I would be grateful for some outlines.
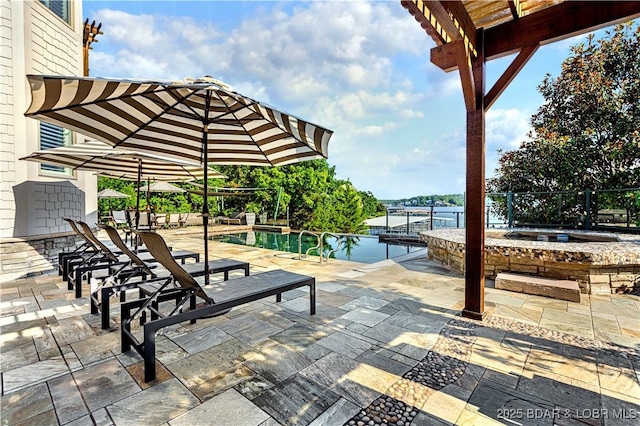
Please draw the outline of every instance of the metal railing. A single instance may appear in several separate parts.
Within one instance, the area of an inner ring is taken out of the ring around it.
[[[316,237],[318,240],[318,244],[306,250],[304,257],[308,256],[310,251],[316,249],[320,248],[322,244],[321,242],[320,235],[316,233],[306,230],[302,230],[298,236],[298,259],[301,260],[303,256],[302,255],[302,239],[303,235],[310,235]],[[322,264],[322,256],[320,256],[320,261]]]
[[[316,250],[319,254],[319,260],[321,264],[323,261],[323,257],[324,253],[323,244],[324,240],[327,235],[334,237],[338,243],[336,247],[328,252],[325,257],[327,262],[330,256],[341,249],[343,244],[344,239],[343,236],[326,231],[319,234],[306,230],[302,230],[298,236],[298,259],[303,259],[302,250],[302,245],[303,235],[310,235],[317,238],[318,244],[307,249],[304,255],[305,258],[309,256],[309,254],[312,250]]]
[[[329,235],[335,238],[336,238],[337,242],[336,248],[329,250],[329,251],[326,255],[326,261],[328,261],[330,257],[333,253],[335,253],[341,249],[344,241],[343,236],[328,232],[323,232],[320,237],[321,244],[320,249],[320,253],[321,263],[322,261],[322,255],[323,251],[322,246],[324,240],[324,236]]]
[[[488,193],[487,197],[493,201],[492,209],[494,213],[505,217],[508,227],[545,227],[632,232],[640,232],[640,188],[631,188],[600,190],[586,189],[577,191],[518,192],[496,193]]]

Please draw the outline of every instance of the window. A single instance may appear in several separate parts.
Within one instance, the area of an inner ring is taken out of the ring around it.
[[[69,24],[71,23],[70,14],[70,4],[69,0],[41,0],[39,1],[48,8],[55,14]]]
[[[43,122],[40,122],[40,149],[49,149],[62,146],[71,145],[73,135],[72,131],[60,127],[55,125]],[[71,174],[70,169],[58,166],[45,164],[41,164],[41,170],[44,171]]]

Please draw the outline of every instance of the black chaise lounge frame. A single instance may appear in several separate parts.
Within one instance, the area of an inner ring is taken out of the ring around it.
[[[132,272],[123,277],[119,282],[112,280],[106,280],[91,293],[91,314],[101,313],[101,329],[108,329],[110,317],[110,296],[120,293],[120,302],[125,302],[125,290],[134,289],[143,284],[149,285],[153,282],[163,283],[168,279],[172,279],[168,271],[163,270],[160,277],[156,275],[156,259],[143,260],[126,246],[116,229],[112,226],[104,225],[102,227],[115,245],[126,255],[131,259],[129,266]],[[218,259],[209,261],[209,274],[224,273],[224,279],[228,280],[229,272],[235,270],[244,270],[245,276],[249,276],[249,263],[230,259]],[[204,263],[200,262],[185,264],[184,261],[181,267],[194,277],[204,275]],[[134,278],[141,278],[143,281],[130,281]],[[144,281],[148,276],[151,281]]]
[[[194,277],[190,275],[172,258],[162,237],[155,233],[139,233],[150,252],[175,277],[175,283],[168,279],[159,286],[153,295],[148,298],[121,303],[121,343],[123,352],[127,352],[133,347],[144,359],[144,382],[151,382],[156,378],[155,363],[155,334],[162,328],[188,321],[193,322],[198,319],[224,313],[234,307],[275,295],[276,301],[280,302],[282,293],[299,287],[310,286],[310,314],[315,315],[315,278],[281,270],[274,270],[255,275],[219,282],[203,288]],[[166,300],[176,300],[176,307],[166,315],[158,310],[159,303]],[[139,318],[143,328],[142,342],[138,340],[131,330],[131,323]],[[204,306],[196,308],[196,297],[205,300]],[[151,321],[145,322],[147,310],[151,313]],[[182,309],[189,301],[189,310]]]
[[[69,278],[73,276],[73,271],[75,267],[87,264],[96,264],[108,260],[113,261],[113,259],[108,259],[108,257],[89,237],[79,230],[78,225],[75,220],[68,218],[62,218],[69,224],[72,229],[84,242],[79,248],[71,252],[63,252],[59,254],[58,270],[64,281],[68,283],[68,289],[72,290],[74,286],[74,281],[70,282]],[[117,256],[123,254],[107,244],[105,245]],[[147,252],[145,247],[138,247],[137,252]]]
[[[111,270],[114,266],[116,269],[112,272],[112,275],[127,277],[139,271],[129,269],[130,263],[130,258],[126,256],[120,251],[114,252],[95,236],[89,226],[85,222],[79,221],[77,223],[82,227],[84,234],[95,246],[100,251],[100,255],[92,258],[84,263],[71,268],[68,279],[68,285],[69,289],[75,288],[75,297],[78,298],[82,297],[82,283],[85,276],[90,280],[92,272],[103,270]],[[184,263],[186,259],[191,258],[198,262],[199,260],[199,253],[186,250],[180,250],[178,251],[170,251],[172,257],[180,260]],[[140,256],[144,256],[143,260],[152,260],[152,255],[146,252]]]

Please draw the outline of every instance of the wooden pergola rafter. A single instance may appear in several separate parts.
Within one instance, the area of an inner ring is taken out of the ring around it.
[[[410,12],[436,44],[430,53],[430,61],[446,72],[458,70],[460,76],[467,116],[466,211],[465,294],[464,316],[477,319],[484,318],[484,222],[485,176],[485,114],[529,60],[540,46],[640,17],[640,1],[582,1],[536,0],[483,1],[471,0],[444,1],[434,0],[401,0],[401,4]],[[491,89],[485,92],[485,65],[487,61],[516,53],[516,56]]]

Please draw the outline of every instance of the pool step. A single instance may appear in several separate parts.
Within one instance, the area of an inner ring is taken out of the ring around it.
[[[541,277],[508,273],[499,273],[495,280],[495,288],[534,295],[544,296],[552,298],[570,301],[580,303],[580,289],[577,281],[563,280],[558,280]]]

